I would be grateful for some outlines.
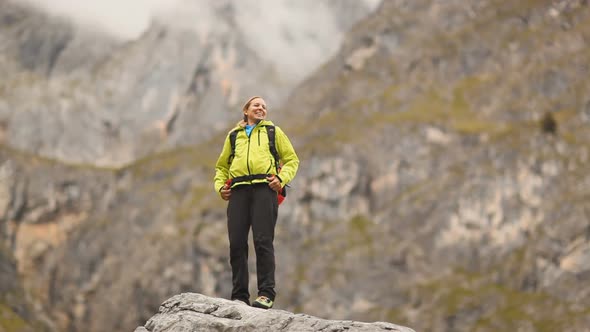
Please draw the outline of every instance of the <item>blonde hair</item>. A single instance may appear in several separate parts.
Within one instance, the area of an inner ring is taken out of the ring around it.
[[[243,106],[242,111],[243,112],[245,112],[248,108],[253,100],[257,98],[259,98],[263,99],[262,97],[258,96],[253,96],[249,98]],[[245,113],[243,119],[245,121],[247,121],[247,116]]]

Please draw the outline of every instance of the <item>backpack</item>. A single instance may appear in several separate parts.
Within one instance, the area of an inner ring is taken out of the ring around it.
[[[275,139],[275,126],[271,125],[262,125],[266,128],[268,137],[269,145],[269,149],[275,161],[275,167],[278,175],[281,167],[279,163],[280,158],[278,152],[276,148]],[[235,154],[235,145],[237,135],[240,129],[237,129],[232,131],[229,135],[230,142],[231,148],[231,153],[228,160],[228,163],[231,164]],[[286,196],[286,185],[282,189],[278,195],[279,203],[280,205]]]

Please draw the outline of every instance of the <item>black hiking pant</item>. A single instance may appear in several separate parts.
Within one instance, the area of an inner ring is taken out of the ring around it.
[[[232,270],[232,282],[233,286],[231,300],[238,299],[249,302],[248,241],[250,226],[253,232],[254,247],[256,255],[256,265],[258,292],[259,296],[266,296],[274,302],[275,296],[275,261],[273,244],[275,227],[278,213],[278,204],[277,193],[271,189],[267,183],[249,185],[241,185],[233,188],[227,210],[230,253],[230,262]]]

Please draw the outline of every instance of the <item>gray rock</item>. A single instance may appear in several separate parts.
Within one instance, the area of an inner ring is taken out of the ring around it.
[[[292,332],[321,331],[341,332],[348,331],[352,332],[359,331],[375,332],[382,331],[413,332],[410,328],[389,323],[383,322],[366,323],[348,320],[327,320],[304,314],[295,314],[287,311],[274,309],[267,310],[251,307],[239,302],[224,299],[208,297],[197,293],[182,293],[167,300],[161,305],[158,313],[148,320],[146,324],[135,329],[135,332],[165,332],[180,331],[189,332],[212,331],[239,331],[243,332],[254,331]]]

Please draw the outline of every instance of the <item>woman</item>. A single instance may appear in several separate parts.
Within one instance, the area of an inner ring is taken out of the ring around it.
[[[230,262],[232,270],[232,290],[231,299],[250,304],[248,264],[248,236],[250,228],[252,228],[256,261],[258,296],[251,306],[268,309],[273,306],[275,299],[275,263],[273,242],[278,210],[278,193],[295,177],[299,164],[299,160],[288,138],[282,130],[266,119],[267,107],[263,98],[255,96],[247,101],[243,107],[243,119],[228,135],[216,164],[215,187],[222,199],[229,201],[227,210],[230,251]],[[268,132],[274,130],[275,144],[280,160],[275,160],[269,146],[269,137]],[[232,132],[234,132],[235,142],[232,149]]]

